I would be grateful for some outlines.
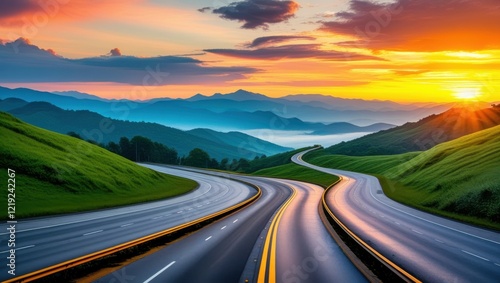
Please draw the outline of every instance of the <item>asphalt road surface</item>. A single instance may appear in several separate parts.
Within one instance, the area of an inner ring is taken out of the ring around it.
[[[500,233],[493,231],[476,227],[440,217],[408,207],[392,200],[385,196],[379,183],[375,177],[363,174],[320,167],[304,162],[301,157],[306,153],[299,153],[291,159],[296,163],[320,171],[344,177],[342,181],[329,192],[326,198],[328,206],[341,221],[356,234],[382,254],[419,279],[425,282],[500,282]]]
[[[365,282],[367,281],[345,256],[325,229],[318,215],[318,204],[323,190],[317,186],[300,182],[214,173],[259,185],[263,193],[261,198],[255,203],[172,244],[161,250],[100,279],[96,282],[116,282],[126,276],[127,282],[246,282],[282,282],[286,283],[311,282]]]
[[[159,171],[196,180],[200,185],[198,189],[184,195],[159,201],[85,213],[70,214],[61,216],[45,217],[21,220],[16,225],[16,277],[49,266],[85,255],[185,223],[216,212],[246,200],[258,192],[254,188],[244,184],[214,176],[162,167],[144,165]],[[1,266],[0,281],[12,278],[7,272],[6,266],[9,254],[7,243],[9,236],[7,229],[11,224],[1,223],[0,228],[0,259]]]

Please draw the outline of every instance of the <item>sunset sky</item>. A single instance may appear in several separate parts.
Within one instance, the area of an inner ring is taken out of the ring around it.
[[[317,93],[339,97],[404,101],[454,101],[465,99],[500,101],[500,0],[398,0],[394,1],[336,0],[281,1],[273,0],[212,0],[126,0],[1,0],[0,8],[0,86],[23,87],[51,91],[76,90],[109,98],[146,99],[158,97],[189,97],[197,93],[208,95],[218,92],[227,93],[241,88],[275,97],[296,94]]]

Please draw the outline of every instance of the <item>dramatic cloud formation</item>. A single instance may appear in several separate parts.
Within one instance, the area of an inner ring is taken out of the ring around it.
[[[267,36],[265,37],[260,37],[255,39],[250,43],[246,45],[246,47],[251,48],[266,46],[287,41],[296,40],[314,40],[317,38],[310,36]]]
[[[249,29],[254,29],[260,27],[267,29],[270,24],[283,22],[294,16],[295,12],[299,9],[298,3],[291,1],[265,0],[244,0],[246,1],[234,2],[226,6],[211,10],[215,14],[219,14],[222,19],[235,20],[240,22],[244,22],[242,28]],[[206,11],[206,8],[202,8],[201,11]]]
[[[204,62],[189,57],[169,56],[142,58],[130,56],[106,56],[78,59],[69,59],[57,56],[53,50],[45,50],[31,44],[28,40],[21,38],[13,42],[0,44],[0,61],[3,65],[0,69],[0,82],[10,83],[35,82],[108,82],[147,86],[166,85],[177,85],[197,83],[221,83],[243,78],[248,74],[255,73],[257,69],[242,67],[213,67],[205,66]],[[119,55],[120,51],[116,48],[111,50],[111,54]]]
[[[0,26],[17,26],[21,27],[32,26],[39,27],[44,26],[55,20],[65,22],[85,19],[94,17],[98,15],[105,16],[110,16],[110,10],[116,10],[117,5],[122,9],[146,0],[131,0],[127,1],[115,0],[59,0],[0,0]]]
[[[112,56],[122,56],[122,55],[121,51],[117,48],[112,48],[114,49],[111,49],[109,53],[111,57]]]
[[[340,61],[347,60],[345,61],[362,60],[384,60],[378,57],[346,52],[320,50],[321,44],[298,44],[296,45],[289,45],[269,47],[249,50],[243,49],[207,49],[203,51],[217,54],[234,57],[247,59],[270,60],[290,59],[311,58],[332,61]]]
[[[2,0],[0,3],[0,19],[3,19],[17,16],[26,12],[32,12],[36,11],[41,8],[36,0]]]
[[[357,40],[341,43],[345,46],[364,47],[376,50],[414,51],[474,51],[500,48],[500,37],[496,36],[500,28],[500,4],[498,0],[417,0],[398,0],[391,4],[383,4],[365,0],[351,0],[350,5],[350,10],[336,14],[337,20],[323,22],[321,30],[338,34],[354,36]]]

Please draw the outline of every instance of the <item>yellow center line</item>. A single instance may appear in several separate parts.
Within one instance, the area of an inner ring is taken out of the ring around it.
[[[269,254],[270,254],[268,275],[268,283],[276,283],[276,243],[278,226],[284,212],[296,195],[296,189],[292,186],[293,192],[290,198],[283,204],[274,218],[270,226],[266,239],[264,246],[257,282],[262,283],[266,283],[266,273],[268,261]]]

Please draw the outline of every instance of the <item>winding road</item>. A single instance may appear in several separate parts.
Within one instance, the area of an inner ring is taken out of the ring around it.
[[[148,165],[143,165],[154,169],[166,173],[196,180],[200,184],[198,189],[180,196],[159,201],[91,212],[21,220],[16,225],[16,276],[21,275],[123,243],[206,216],[246,200],[258,192],[253,187],[234,181],[214,176],[187,171]],[[9,236],[7,230],[8,224],[1,224],[0,229],[0,234],[2,266],[6,264],[6,258],[9,254],[6,244]],[[6,272],[0,272],[0,281],[13,278]]]
[[[327,193],[326,200],[328,206],[341,221],[357,235],[378,251],[420,280],[427,282],[498,282],[500,278],[500,233],[476,227],[440,217],[408,207],[392,200],[384,195],[378,179],[372,176],[353,172],[325,168],[309,164],[301,159],[308,151],[295,155],[291,160],[296,163],[319,171],[343,177],[342,181]]]
[[[98,280],[97,282],[109,282],[125,274],[129,282],[246,282],[281,282],[285,283],[308,282],[367,282],[363,276],[346,257],[327,232],[318,215],[318,204],[324,189],[314,185],[293,181],[210,172],[216,174],[255,184],[262,189],[262,197],[255,203],[172,244],[153,254],[126,266],[121,269]],[[209,172],[195,169],[188,169],[200,172]]]

